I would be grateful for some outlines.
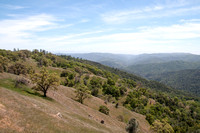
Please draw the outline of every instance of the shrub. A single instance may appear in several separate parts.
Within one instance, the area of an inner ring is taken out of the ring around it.
[[[150,125],[154,122],[155,118],[153,115],[149,114],[146,115],[146,120],[148,121]]]
[[[24,75],[27,74],[27,70],[26,66],[20,63],[15,63],[14,65],[10,66],[8,71],[10,72],[8,73],[12,73],[17,75],[24,74]]]
[[[139,124],[136,120],[137,119],[133,118],[131,119],[130,119],[128,124],[126,128],[126,131],[129,133],[136,133],[138,128]]]
[[[103,105],[99,107],[99,111],[107,115],[109,115],[109,109],[105,106]]]
[[[20,87],[20,85],[26,85],[30,82],[28,80],[22,77],[20,77],[16,79],[15,83],[15,87]]]
[[[69,73],[68,71],[62,71],[62,74],[61,72],[60,77],[66,77],[70,74]]]

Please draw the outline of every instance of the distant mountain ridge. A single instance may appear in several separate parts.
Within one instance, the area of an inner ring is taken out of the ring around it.
[[[72,57],[76,57],[93,61],[115,68],[121,69],[130,73],[136,74],[144,77],[151,80],[155,80],[166,84],[177,89],[185,90],[193,93],[198,92],[197,96],[198,95],[200,95],[198,89],[197,90],[198,86],[200,89],[200,84],[197,82],[200,82],[200,79],[199,79],[195,77],[199,77],[195,74],[191,74],[191,75],[187,72],[195,71],[200,68],[200,55],[198,55],[187,53],[165,53],[149,54],[131,55],[121,54],[99,53],[89,53],[83,54],[85,53],[68,54],[64,53],[67,55],[71,55]],[[191,79],[195,79],[192,86],[188,87],[191,83]],[[186,77],[185,78],[184,82],[180,82],[182,76]],[[170,81],[174,79],[174,82],[170,82]],[[187,76],[190,75],[190,77]],[[190,71],[187,70],[189,69]],[[180,83],[175,83],[178,82]],[[187,84],[189,85],[184,85]]]
[[[162,63],[172,61],[178,61],[178,60],[190,62],[195,62],[200,61],[200,55],[196,55],[188,53],[167,53],[149,54],[132,55],[130,54],[120,54],[102,53],[59,53],[57,54],[71,55],[72,57],[76,57],[85,59],[98,62],[104,64],[101,62],[110,62],[110,64],[122,64],[126,66],[140,64],[158,63]]]

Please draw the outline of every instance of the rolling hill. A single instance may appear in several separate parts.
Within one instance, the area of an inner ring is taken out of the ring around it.
[[[117,109],[110,103],[107,105],[110,110],[110,115],[108,116],[99,112],[98,109],[99,105],[105,105],[104,101],[98,98],[94,97],[86,101],[84,105],[79,103],[74,100],[75,96],[74,89],[69,87],[61,86],[58,87],[58,91],[49,91],[48,94],[50,98],[46,99],[42,97],[28,93],[23,90],[20,91],[13,88],[14,84],[12,80],[15,80],[18,76],[12,74],[2,73],[0,76],[1,81],[0,88],[0,130],[2,133],[19,132],[40,132],[44,133],[55,132],[62,132],[75,133],[79,132],[81,133],[92,132],[96,133],[111,132],[118,132],[125,133],[126,123],[120,122],[117,118],[118,115],[122,115],[127,122],[131,117],[136,118],[140,124],[140,132],[150,132],[150,127],[144,116],[134,112],[129,111],[121,106]],[[101,120],[104,120],[104,124],[101,124]]]
[[[118,69],[105,66],[99,63],[69,56],[63,55],[58,56],[43,50],[35,50],[31,51],[25,50],[12,51],[4,50],[0,50],[0,124],[0,131],[8,133],[13,132],[81,132],[126,132],[125,128],[132,117],[138,122],[132,124],[139,125],[138,132],[157,132],[161,130],[164,132],[180,132],[184,133],[197,131],[200,126],[200,107],[199,98],[183,91],[176,90],[161,83],[154,81],[147,80],[138,76],[122,71]],[[79,98],[83,96],[87,96],[81,102]],[[50,90],[44,90],[48,88]]]
[[[174,88],[181,90],[185,90],[193,93],[199,96],[200,96],[200,69],[185,69],[187,70],[183,70],[171,72],[166,72],[161,74],[155,75],[153,79],[165,84]]]
[[[178,75],[180,75],[182,70],[188,71],[186,70],[189,69],[194,69],[193,71],[200,68],[200,56],[198,55],[191,54],[185,53],[174,53],[152,54],[130,55],[107,54],[101,53],[90,53],[88,54],[72,54],[72,56],[90,60],[98,62],[108,66],[121,69],[130,73],[138,75],[150,80],[155,80],[159,82],[161,82],[172,87],[176,89],[182,90],[186,90],[188,92],[199,95],[199,93],[196,93],[200,87],[198,83],[200,81],[196,80],[194,80],[192,83],[191,80],[192,79],[197,79],[194,74],[191,79],[191,75],[191,73],[189,78],[184,72],[182,76],[173,76],[178,74],[179,73]],[[183,75],[185,79],[183,83],[181,77],[182,77]],[[171,81],[174,80],[174,82]],[[169,77],[171,78],[166,78]]]

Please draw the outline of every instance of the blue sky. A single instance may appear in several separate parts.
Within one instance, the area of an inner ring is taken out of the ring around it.
[[[52,1],[48,0],[0,0],[0,48],[13,50],[13,48],[26,49],[44,49],[53,52],[72,52],[77,53],[100,52],[115,53],[130,54],[153,53],[163,53],[182,52],[200,54],[200,0],[56,0]]]

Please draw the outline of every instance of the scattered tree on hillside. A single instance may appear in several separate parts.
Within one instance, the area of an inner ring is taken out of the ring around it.
[[[126,131],[129,133],[136,133],[138,129],[139,124],[137,120],[135,118],[131,118],[133,119],[130,119],[126,128]]]
[[[90,97],[91,95],[90,96],[91,93],[87,87],[83,85],[82,85],[78,86],[78,87],[75,92],[76,93],[76,97],[79,103],[80,102],[82,105],[83,103],[83,102],[85,99]]]
[[[39,72],[41,73],[36,73],[31,76],[31,78],[32,82],[36,84],[36,86],[32,88],[39,91],[42,91],[44,93],[44,97],[46,97],[47,92],[49,88],[55,88],[55,90],[57,85],[58,87],[59,83],[59,78],[55,73],[51,74],[49,73],[45,67],[43,67],[41,71]]]
[[[99,107],[99,111],[107,115],[109,115],[109,109],[105,106],[103,105]]]

